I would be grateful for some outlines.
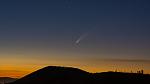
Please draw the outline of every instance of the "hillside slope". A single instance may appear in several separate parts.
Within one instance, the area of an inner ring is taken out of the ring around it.
[[[49,66],[34,72],[12,83],[9,84],[150,84],[150,75],[141,74],[133,73],[129,73],[111,72],[95,73],[91,73],[75,68],[67,67]]]

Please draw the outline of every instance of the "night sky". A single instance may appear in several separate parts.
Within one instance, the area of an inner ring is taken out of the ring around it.
[[[77,67],[89,71],[93,72],[117,70],[122,71],[126,71],[130,72],[131,70],[136,71],[140,69],[144,69],[146,73],[150,73],[150,0],[1,0],[0,3],[0,72],[0,76],[7,76],[18,77],[22,76],[27,73],[31,72],[40,68],[44,66],[51,65],[68,66]]]

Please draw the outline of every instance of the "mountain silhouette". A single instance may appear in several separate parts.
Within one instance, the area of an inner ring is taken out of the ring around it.
[[[8,83],[11,84],[150,84],[150,75],[135,73],[130,73],[112,72],[94,73],[90,73],[76,68],[68,67],[50,66],[49,66],[42,69],[36,71],[20,79],[19,79],[12,83]]]
[[[104,72],[102,73],[94,73],[95,84],[150,84],[150,75],[146,74],[133,73],[129,73],[117,72]]]
[[[87,72],[76,68],[66,67],[59,67],[53,66],[50,66],[46,67],[30,74],[18,80],[13,83],[10,84],[91,84],[91,74]]]

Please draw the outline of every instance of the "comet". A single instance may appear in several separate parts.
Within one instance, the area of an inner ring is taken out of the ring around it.
[[[85,34],[83,34],[76,40],[75,44],[79,44],[82,40],[86,38],[88,35],[86,32]]]

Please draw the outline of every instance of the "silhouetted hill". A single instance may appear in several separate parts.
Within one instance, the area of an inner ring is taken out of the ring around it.
[[[46,67],[30,74],[18,80],[11,84],[91,84],[90,81],[91,83],[90,79],[91,81],[91,76],[90,76],[91,74],[89,73],[76,68],[64,67],[63,67],[50,66]]]
[[[0,84],[13,82],[17,80],[16,78],[4,77],[0,77]]]
[[[114,72],[104,72],[102,73],[94,73],[94,76],[96,84],[98,83],[105,84],[111,84],[109,83],[114,84],[150,84],[150,75],[146,74],[148,75],[144,74],[132,73],[128,73]]]
[[[150,75],[139,74],[135,73],[128,73],[112,72],[94,73],[90,73],[76,68],[66,67],[59,67],[53,66],[50,66],[46,67],[30,74],[10,84],[150,84]]]

